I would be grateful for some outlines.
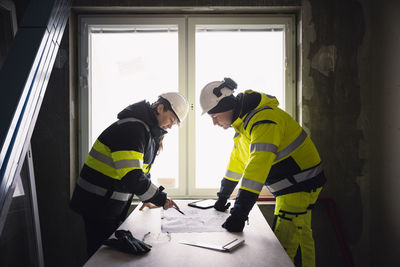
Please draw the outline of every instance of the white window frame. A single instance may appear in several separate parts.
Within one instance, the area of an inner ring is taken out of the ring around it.
[[[79,59],[79,108],[80,112],[79,121],[79,160],[80,166],[82,166],[90,149],[89,145],[91,138],[90,123],[91,97],[91,79],[90,75],[89,57],[91,52],[89,49],[91,40],[89,34],[92,29],[113,28],[117,30],[122,27],[126,29],[130,25],[178,25],[178,43],[179,47],[185,47],[186,38],[184,40],[185,24],[185,18],[178,18],[144,16],[108,16],[91,15],[89,16],[81,16],[78,18],[80,27],[79,41],[80,47],[78,55]],[[179,188],[175,189],[168,189],[168,194],[184,196],[187,187],[186,182],[186,169],[185,169],[187,158],[183,156],[187,154],[186,138],[187,138],[185,122],[179,130],[179,184]],[[186,49],[179,49],[179,70],[178,91],[186,95],[186,68],[187,70],[185,59]]]
[[[195,98],[195,43],[196,25],[271,25],[271,27],[284,27],[285,31],[285,49],[284,53],[285,61],[285,110],[295,118],[296,105],[295,82],[295,33],[294,35],[295,23],[294,16],[290,15],[274,16],[270,15],[262,16],[237,15],[235,16],[199,16],[188,18],[188,57],[189,75],[188,82],[189,101],[195,104],[195,108],[202,108],[196,105],[199,103]],[[189,151],[188,172],[189,189],[188,194],[195,197],[203,197],[216,196],[218,189],[201,189],[195,188],[195,176],[196,170],[195,149]],[[196,123],[195,112],[189,121],[188,138],[189,144],[195,144],[195,127]],[[222,179],[224,173],[216,174],[215,179]]]
[[[197,24],[204,25],[209,24],[213,25],[234,24],[268,24],[272,26],[283,26],[285,31],[285,110],[296,119],[296,60],[295,15],[253,15],[247,14],[245,15],[180,15],[173,16],[165,15],[81,15],[78,19],[79,25],[78,48],[79,96],[79,162],[82,167],[90,148],[89,144],[91,139],[90,124],[91,97],[90,70],[88,57],[90,56],[90,30],[94,28],[117,27],[132,25],[178,25],[179,43],[179,91],[188,97],[190,108],[188,116],[179,129],[179,189],[167,189],[168,194],[175,197],[215,197],[218,189],[195,189],[195,151],[190,144],[195,144],[195,127],[196,111],[198,101],[195,97],[195,29]],[[224,174],[216,174],[215,179],[221,179]]]

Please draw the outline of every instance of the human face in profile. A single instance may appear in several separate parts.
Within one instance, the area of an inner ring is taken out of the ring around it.
[[[179,121],[175,114],[170,110],[165,111],[164,109],[164,105],[163,104],[159,104],[157,107],[157,112],[158,114],[156,116],[159,124],[160,125],[158,126],[164,130],[170,129],[171,127],[175,125],[179,125]]]
[[[217,125],[225,129],[229,128],[232,122],[233,110],[232,108],[231,110],[230,110],[223,112],[211,114],[209,114],[212,120],[214,125]]]

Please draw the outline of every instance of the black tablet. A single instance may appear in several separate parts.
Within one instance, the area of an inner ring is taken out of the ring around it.
[[[212,208],[214,205],[216,201],[217,200],[211,199],[206,199],[204,200],[200,200],[192,202],[188,204],[189,206],[198,208],[205,209]]]

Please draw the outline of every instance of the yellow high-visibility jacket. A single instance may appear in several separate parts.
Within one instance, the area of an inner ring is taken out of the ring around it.
[[[87,157],[77,182],[71,202],[71,208],[80,214],[89,216],[118,217],[124,218],[129,207],[134,193],[142,202],[151,202],[159,206],[164,206],[166,199],[166,194],[159,188],[151,182],[149,171],[159,149],[159,140],[166,132],[158,126],[158,122],[148,102],[142,101],[128,107],[118,114],[119,120],[114,123],[104,130],[95,142]]]
[[[249,90],[237,96],[237,106],[234,113],[236,118],[231,125],[235,130],[234,143],[226,173],[222,181],[219,196],[225,198],[229,197],[236,185],[241,180],[239,195],[235,204],[236,210],[241,209],[241,215],[247,215],[262,189],[264,185],[276,196],[301,191],[309,191],[322,186],[326,181],[318,152],[310,138],[296,121],[287,113],[278,107],[279,103],[276,98],[259,92]]]

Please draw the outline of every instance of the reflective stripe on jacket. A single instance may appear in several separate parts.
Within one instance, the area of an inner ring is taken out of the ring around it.
[[[113,151],[106,145],[97,139],[87,157],[85,164],[89,167],[111,178],[115,179],[120,180],[129,172],[136,169],[142,170],[145,174],[149,171],[143,169],[143,154],[141,151],[129,150],[125,150]],[[138,122],[144,125],[147,131],[149,131],[149,127],[142,121],[135,118],[128,118],[129,120],[125,119],[117,121],[116,124],[121,125],[122,123],[133,122]]]
[[[261,96],[258,105],[248,113],[238,117],[232,124],[235,130],[234,145],[226,173],[224,177],[227,181],[222,183],[229,186],[225,186],[226,190],[234,189],[231,187],[241,180],[240,189],[248,191],[258,195],[265,184],[274,196],[301,191],[307,191],[322,186],[325,181],[320,157],[313,143],[301,127],[290,115],[279,108],[276,98],[249,90],[243,93],[243,99],[248,94],[257,94]],[[232,192],[220,192],[223,196]]]
[[[151,182],[149,172],[159,146],[159,138],[166,132],[158,127],[158,123],[148,103],[142,102],[129,106],[136,112],[124,111],[122,118],[103,131],[94,144],[88,155],[79,177],[71,202],[71,207],[80,214],[102,214],[106,216],[119,216],[124,217],[134,194],[138,196],[141,201],[146,202],[150,201],[159,206],[164,205],[166,196],[160,189]],[[129,117],[137,114],[140,118]]]

